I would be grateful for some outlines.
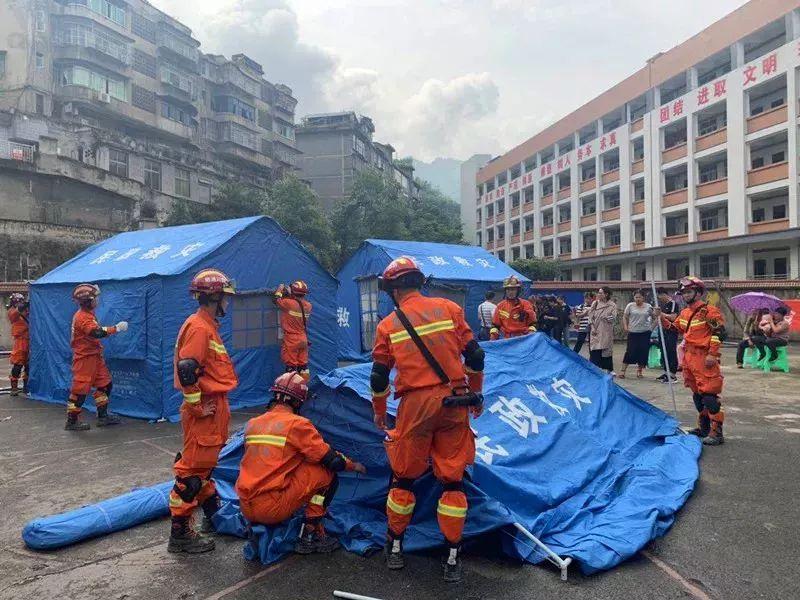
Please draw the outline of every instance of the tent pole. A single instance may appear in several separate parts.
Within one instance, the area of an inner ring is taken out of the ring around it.
[[[666,343],[661,318],[658,318],[657,322],[659,330],[659,336],[661,343],[667,381],[673,405],[674,415],[680,426],[680,419],[679,419],[677,406],[668,356],[666,350]],[[653,296],[653,301],[657,304],[657,294],[654,280],[651,278],[651,288]]]
[[[514,527],[534,543],[547,554],[550,560],[560,568],[562,581],[567,581],[567,574],[568,568],[572,561],[570,557],[563,559],[555,553],[528,530],[519,523],[513,523]]]

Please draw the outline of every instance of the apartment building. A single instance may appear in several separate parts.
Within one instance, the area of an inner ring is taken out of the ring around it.
[[[157,225],[178,199],[208,204],[216,186],[225,181],[236,181],[259,187],[295,168],[297,152],[294,136],[294,114],[296,102],[289,87],[268,81],[260,64],[241,53],[229,58],[204,53],[190,29],[143,0],[19,0],[0,4],[0,279],[29,279],[38,276],[80,248],[110,234],[144,224]]]
[[[469,242],[473,241],[477,232],[476,225],[474,216],[475,206],[474,196],[476,175],[479,170],[488,163],[492,157],[487,154],[474,154],[468,159],[462,162],[460,168],[460,213],[461,219],[463,240]]]
[[[326,210],[332,209],[338,202],[347,197],[358,174],[367,169],[374,169],[388,179],[396,182],[407,197],[418,197],[419,189],[414,180],[414,166],[395,162],[395,149],[389,144],[378,143],[372,139],[375,129],[372,119],[350,111],[305,116],[296,131],[297,147],[301,153],[298,164],[302,176],[316,192]]]
[[[680,45],[649,60],[639,71],[517,147],[496,158],[478,172],[475,199],[476,242],[507,262],[522,257],[553,257],[563,262],[563,280],[673,280],[690,273],[709,278],[759,279],[800,277],[800,239],[798,197],[798,67],[800,63],[800,14],[795,0],[753,0]]]

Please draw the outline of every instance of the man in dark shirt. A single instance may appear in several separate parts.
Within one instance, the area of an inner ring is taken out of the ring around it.
[[[668,376],[663,353],[663,349],[660,345],[658,349],[662,350],[661,365],[664,372],[657,380],[663,383],[667,383],[667,376],[671,377],[674,382],[677,379],[675,374],[678,368],[677,346],[678,342],[678,332],[673,329],[664,329],[663,333],[669,367],[669,374]],[[658,305],[662,313],[668,320],[672,321],[676,318],[680,310],[677,304],[672,298],[665,288],[657,288]]]

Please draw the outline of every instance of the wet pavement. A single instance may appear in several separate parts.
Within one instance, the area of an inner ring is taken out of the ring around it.
[[[181,442],[179,425],[127,420],[123,426],[78,433],[63,431],[64,407],[0,394],[0,599],[59,597],[73,599],[225,599],[331,599],[334,588],[384,599],[418,598],[467,599],[571,599],[800,598],[797,558],[800,554],[800,521],[796,501],[800,487],[800,347],[790,348],[793,372],[787,374],[735,369],[732,349],[724,350],[726,445],[703,450],[701,480],[671,531],[635,558],[609,572],[583,578],[575,568],[565,584],[549,566],[523,566],[503,560],[468,555],[463,585],[448,586],[441,582],[438,556],[410,556],[405,571],[391,573],[384,570],[379,556],[364,558],[341,551],[329,556],[293,557],[269,568],[242,559],[242,539],[218,538],[216,552],[192,557],[167,554],[168,520],[164,519],[58,551],[36,552],[26,549],[20,536],[23,525],[34,517],[61,512],[171,478],[171,461]],[[653,381],[658,372],[647,371],[645,379],[635,379],[635,369],[629,369],[629,379],[619,382],[634,393],[672,412],[668,386]],[[693,427],[694,411],[685,387],[676,385],[679,413],[684,426]],[[234,413],[232,429],[242,425],[252,413]]]

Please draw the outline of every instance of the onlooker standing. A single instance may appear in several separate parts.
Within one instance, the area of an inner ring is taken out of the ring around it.
[[[776,348],[782,346],[787,346],[789,338],[789,322],[785,318],[789,311],[786,307],[781,306],[772,313],[768,313],[763,316],[759,326],[763,335],[753,337],[752,339],[759,351],[759,360],[765,359],[765,347],[769,348],[769,362],[775,361],[777,357]]]
[[[644,301],[644,292],[638,289],[634,294],[634,300],[626,305],[623,314],[623,329],[628,334],[626,350],[623,360],[623,367],[619,377],[625,379],[628,364],[637,364],[637,378],[643,378],[642,370],[647,366],[649,350],[649,340],[653,322],[652,315],[654,307]]]
[[[588,336],[590,331],[589,322],[589,310],[595,298],[594,292],[586,292],[584,295],[584,302],[575,308],[575,316],[579,319],[577,340],[573,349],[575,353],[580,353],[581,349]]]
[[[543,301],[543,307],[544,309],[539,318],[539,331],[553,338],[553,330],[560,318],[555,305],[556,305],[554,298],[550,296],[546,296]]]
[[[485,295],[485,301],[478,306],[478,318],[480,325],[480,329],[478,333],[478,339],[481,341],[485,341],[490,339],[490,330],[492,326],[492,320],[496,306],[493,301],[495,297],[495,292],[491,291],[487,291]]]
[[[554,306],[554,311],[558,319],[554,324],[552,332],[552,337],[560,343],[565,343],[565,335],[571,320],[571,312],[563,296],[557,296]]]
[[[743,369],[744,353],[747,348],[754,348],[755,345],[752,338],[761,336],[761,331],[759,325],[764,314],[769,312],[765,309],[756,309],[750,314],[745,323],[743,331],[743,340],[738,344],[736,358],[737,368]]]
[[[664,373],[657,380],[667,384],[668,375],[673,381],[677,380],[676,374],[679,367],[679,363],[677,354],[678,334],[676,330],[663,328],[663,346],[659,345],[659,349],[662,350],[661,363]],[[657,302],[663,316],[670,321],[674,321],[677,317],[680,311],[678,305],[665,288],[661,287],[656,290],[657,296]],[[669,375],[667,372],[666,362],[669,362]],[[666,347],[666,358],[663,354],[663,347]]]
[[[613,301],[609,288],[601,287],[598,291],[596,300],[592,304],[589,310],[589,325],[591,330],[590,343],[590,359],[592,363],[614,375],[613,368],[613,358],[614,324],[616,320],[618,310],[617,306]]]

